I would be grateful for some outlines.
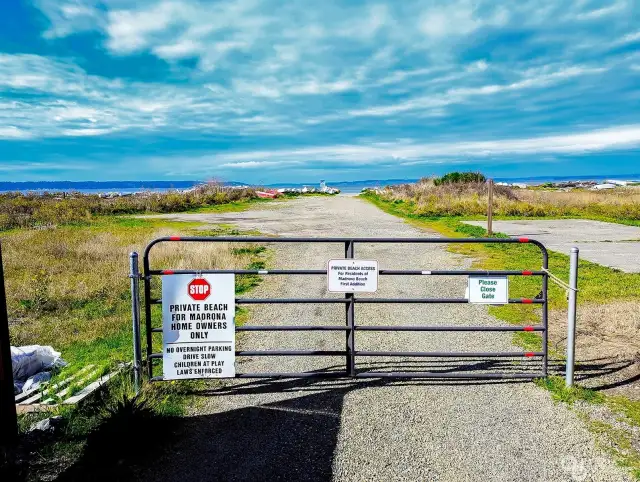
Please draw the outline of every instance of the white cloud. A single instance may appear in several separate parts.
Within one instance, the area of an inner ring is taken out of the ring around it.
[[[465,158],[471,160],[488,156],[508,156],[516,154],[526,156],[545,154],[581,154],[609,150],[636,148],[640,146],[640,124],[575,133],[526,138],[463,142],[439,143],[409,143],[405,142],[368,145],[336,145],[311,147],[295,149],[267,150],[225,153],[207,156],[205,161],[216,164],[222,162],[220,167],[235,168],[246,168],[289,163],[320,163],[329,161],[354,165],[367,165],[401,159],[408,161],[440,162],[444,158]],[[526,157],[518,157],[519,162],[530,162]]]
[[[385,106],[378,106],[351,110],[347,113],[353,117],[362,117],[369,116],[374,117],[387,116],[399,113],[417,110],[431,110],[441,108],[453,104],[461,103],[473,97],[490,95],[527,89],[539,89],[577,76],[601,73],[607,70],[606,67],[590,67],[572,66],[549,73],[541,69],[537,69],[524,73],[524,79],[508,84],[492,84],[476,87],[451,88],[443,93],[421,97],[415,97],[407,101]]]
[[[616,13],[617,13],[625,9],[627,5],[627,1],[620,1],[607,6],[580,14],[577,18],[583,20],[589,20],[596,19]]]
[[[35,0],[34,3],[48,17],[51,24],[49,28],[43,32],[43,36],[48,39],[53,39],[67,36],[77,32],[92,30],[96,29],[98,25],[102,24],[101,17],[101,13],[99,9],[100,0]]]
[[[0,164],[0,172],[6,172],[13,173],[11,172],[31,171],[35,172],[50,171],[86,170],[90,170],[93,168],[85,164],[83,165],[64,163],[59,164],[53,163],[27,163],[20,161],[3,161]]]
[[[28,139],[32,137],[32,136],[29,132],[14,126],[9,125],[7,126],[0,126],[0,139]]]
[[[91,75],[69,59],[0,54],[0,95],[15,101],[0,103],[0,126],[8,137],[53,138],[63,136],[99,136],[118,132],[117,136],[167,135],[211,138],[216,135],[261,136],[319,135],[342,139],[359,129],[395,132],[406,125],[440,135],[432,129],[441,124],[454,125],[465,108],[471,114],[490,111],[498,130],[511,123],[507,116],[526,116],[538,98],[555,90],[586,84],[594,96],[605,76],[612,79],[615,71],[632,75],[636,60],[610,62],[583,49],[575,59],[570,56],[577,37],[590,43],[618,38],[631,43],[638,33],[629,31],[630,2],[607,3],[596,17],[591,3],[526,0],[498,4],[490,0],[408,0],[401,2],[332,2],[315,5],[303,0],[240,0],[232,2],[212,2],[199,0],[34,0],[51,23],[42,34],[49,40],[91,31],[96,37],[86,41],[105,51],[104,63],[109,63],[109,56],[151,55],[167,63],[166,77],[152,83]],[[523,39],[491,45],[481,43],[521,29],[527,32]],[[538,103],[536,108],[553,118],[553,103]],[[584,108],[585,100],[574,94],[573,104],[561,108]],[[579,22],[577,17],[591,13],[593,21]],[[606,30],[586,31],[606,21]],[[538,56],[524,58],[530,51],[544,52]],[[92,71],[91,61],[80,62]],[[487,130],[486,124],[469,128]]]
[[[202,51],[204,47],[200,43],[190,39],[185,39],[173,44],[157,46],[152,49],[155,54],[164,59],[178,59],[196,56]]]
[[[428,37],[438,39],[454,36],[468,34],[479,28],[481,22],[475,18],[472,6],[469,2],[465,2],[465,4],[453,3],[446,7],[427,8],[420,21],[420,30]]]
[[[484,60],[480,60],[470,64],[467,68],[467,70],[472,72],[477,71],[481,72],[485,71],[489,68],[489,64]]]
[[[168,1],[164,1],[149,9],[139,10],[117,10],[108,12],[106,31],[109,38],[107,44],[108,48],[116,53],[128,53],[141,50],[151,43],[153,34],[162,33],[166,28],[180,20],[182,11],[180,4]]]

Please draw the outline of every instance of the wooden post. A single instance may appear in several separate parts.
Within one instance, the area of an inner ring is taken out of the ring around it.
[[[0,431],[0,446],[7,447],[11,447],[16,443],[18,435],[17,418],[15,402],[13,374],[10,350],[9,329],[8,318],[2,261],[2,252],[0,247],[0,425],[2,428]]]
[[[493,191],[494,183],[493,179],[488,179],[488,201],[487,224],[487,229],[488,237],[493,237],[493,229],[492,225],[493,219]]]

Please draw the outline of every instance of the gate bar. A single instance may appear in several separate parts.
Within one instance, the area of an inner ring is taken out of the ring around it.
[[[282,298],[278,299],[260,298],[236,298],[236,304],[293,304],[298,303],[302,304],[329,303],[345,303],[349,304],[354,303],[420,303],[431,304],[435,303],[448,304],[462,304],[469,303],[468,299],[462,298],[448,299],[450,298],[388,298],[358,297],[351,298]],[[515,298],[509,300],[509,304],[544,304],[546,299],[525,299]],[[159,299],[157,304],[162,304]]]
[[[424,275],[439,276],[472,276],[476,275],[481,276],[545,276],[545,271],[509,270],[483,271],[479,270],[462,270],[458,271],[452,270],[402,270],[378,269],[379,275],[413,275],[420,276]],[[249,275],[327,275],[327,270],[321,269],[310,269],[306,270],[284,269],[261,270],[257,269],[236,269],[222,270],[218,269],[202,270],[150,270],[149,275],[166,276],[180,274],[226,274]]]
[[[375,357],[394,357],[475,358],[493,357],[497,358],[542,357],[543,376],[547,376],[548,354],[548,302],[546,294],[548,290],[548,252],[541,242],[524,237],[518,239],[510,238],[311,238],[233,237],[186,237],[172,236],[157,239],[148,244],[144,253],[145,310],[147,341],[147,360],[150,380],[159,380],[163,377],[153,377],[153,360],[162,358],[162,353],[152,353],[152,334],[163,331],[152,327],[151,308],[153,304],[162,304],[162,299],[151,299],[151,280],[154,275],[221,273],[272,275],[284,274],[301,275],[327,275],[325,270],[150,270],[149,250],[156,244],[163,242],[223,242],[246,243],[334,243],[345,245],[345,258],[353,258],[354,243],[369,245],[388,243],[393,244],[506,244],[527,243],[535,245],[540,249],[542,256],[542,271],[525,270],[521,271],[439,270],[378,270],[379,275],[428,275],[471,276],[475,275],[542,276],[542,299],[508,299],[509,304],[542,304],[542,326],[482,327],[422,327],[400,326],[361,326],[355,324],[354,309],[356,303],[449,303],[462,304],[469,303],[468,299],[426,298],[358,298],[352,293],[347,293],[344,298],[286,298],[280,299],[236,298],[236,304],[345,304],[345,327],[321,326],[246,327],[244,331],[333,330],[346,332],[346,350],[289,350],[261,351],[237,351],[238,356],[346,356],[346,368],[345,372],[319,373],[277,373],[237,374],[237,378],[254,378],[351,376],[365,378],[371,377],[488,378],[535,378],[541,374],[519,373],[491,373],[377,372],[355,373],[355,355]],[[370,331],[535,331],[542,333],[544,351],[519,353],[507,352],[389,352],[355,351],[354,342],[355,330]]]
[[[543,352],[417,352],[379,351],[356,351],[355,354],[359,356],[365,356],[369,357],[384,356],[424,357],[445,358],[472,358],[476,357],[481,358],[487,357],[506,358],[514,358],[525,357],[529,358],[545,356]]]
[[[355,325],[356,331],[427,331],[431,332],[442,331],[451,332],[462,331],[460,332],[473,331],[502,332],[541,332],[546,329],[542,326],[457,326],[393,326],[371,325]]]
[[[543,373],[536,372],[528,373],[492,373],[488,372],[484,373],[462,372],[373,372],[366,372],[355,374],[355,378],[432,378],[455,379],[534,379],[544,377]]]
[[[525,237],[517,238],[448,238],[444,237],[434,238],[425,237],[421,238],[373,238],[351,237],[293,237],[289,238],[267,237],[244,237],[222,236],[218,237],[196,236],[189,236],[185,237],[175,236],[157,238],[150,243],[145,251],[145,255],[148,254],[148,250],[156,244],[163,242],[207,242],[215,239],[218,242],[270,243],[336,243],[343,244],[347,241],[355,243],[369,244],[390,243],[449,244],[450,243],[457,244],[478,243],[501,244],[509,244],[526,243],[533,244],[547,251],[539,241]]]
[[[519,325],[515,326],[413,326],[406,326],[360,325],[354,325],[354,329],[358,331],[466,331],[513,332],[525,331],[526,332],[540,332],[544,331],[544,326],[523,326]],[[333,331],[345,331],[351,329],[347,326],[315,325],[245,325],[236,327],[236,331]],[[163,333],[163,328],[152,328],[153,333]]]

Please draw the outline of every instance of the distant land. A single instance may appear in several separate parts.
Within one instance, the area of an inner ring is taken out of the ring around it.
[[[147,180],[145,181],[32,181],[14,182],[0,181],[0,192],[72,192],[95,193],[115,192],[125,194],[143,191],[155,191],[162,192],[170,190],[185,190],[204,183],[206,181],[192,180],[179,180],[171,181]],[[548,176],[539,176],[512,178],[502,177],[494,177],[495,181],[504,182],[517,182],[531,184],[540,184],[546,182],[577,181],[603,181],[608,179],[621,180],[640,180],[640,173],[635,174],[615,175]],[[375,179],[373,180],[343,181],[326,181],[328,186],[339,188],[344,192],[359,192],[362,188],[413,183],[418,179]],[[319,180],[314,182],[300,183],[275,183],[263,185],[264,187],[277,188],[312,186],[318,187]],[[239,181],[227,181],[222,184],[229,186],[240,186],[253,184]]]

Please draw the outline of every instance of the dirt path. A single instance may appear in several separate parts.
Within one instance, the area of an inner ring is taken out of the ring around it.
[[[345,380],[323,381],[287,379],[283,380],[231,380],[202,393],[206,404],[186,420],[171,452],[141,476],[149,480],[421,480],[464,481],[545,480],[628,480],[626,473],[596,449],[593,438],[573,411],[552,401],[549,394],[531,383],[481,382]],[[322,198],[310,197],[243,213],[176,215],[172,218],[234,224],[243,229],[257,229],[264,233],[292,236],[436,236],[430,232],[420,231],[358,199],[346,197]],[[509,333],[359,332],[356,339],[357,350],[486,351],[522,351],[512,345]],[[401,324],[493,325],[501,323],[489,316],[483,307],[466,305],[379,305],[356,306],[356,324],[386,325]],[[448,252],[442,245],[403,246],[357,246],[356,257],[378,259],[383,269],[463,269],[471,261]],[[324,305],[264,305],[253,308],[251,324],[285,324],[336,325],[344,323],[344,306]],[[340,332],[246,332],[240,342],[244,349],[343,349],[345,335]],[[466,285],[463,277],[388,277],[381,277],[377,297],[462,297]],[[398,360],[358,358],[358,370],[512,370],[512,364],[501,367],[477,359],[454,362],[410,358]],[[241,360],[238,372],[342,370],[343,357],[261,357]],[[342,246],[275,244],[275,265],[280,268],[324,268],[328,259],[343,256]],[[321,276],[270,277],[251,295],[257,297],[326,297],[326,280]]]

